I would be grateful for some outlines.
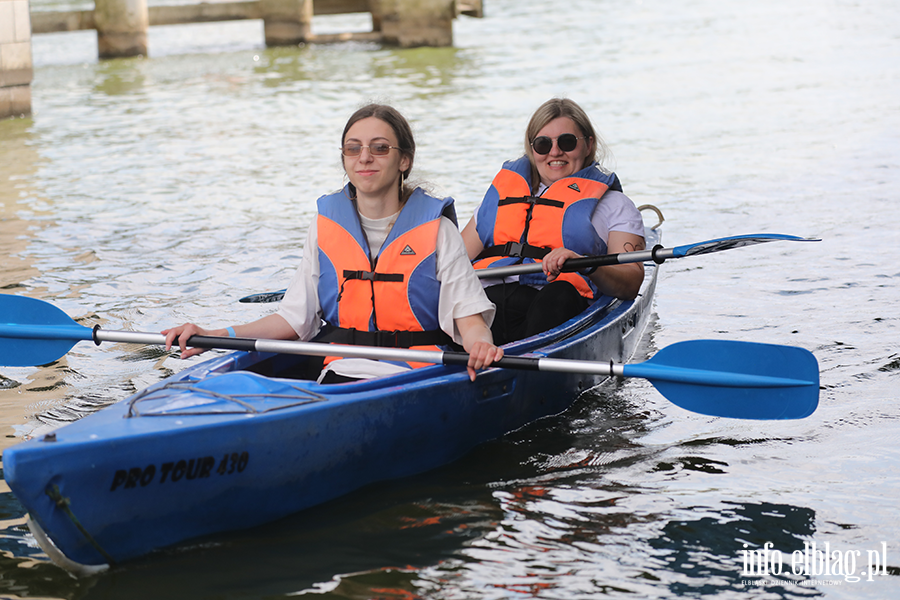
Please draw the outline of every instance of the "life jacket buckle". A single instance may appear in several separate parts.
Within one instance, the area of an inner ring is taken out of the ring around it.
[[[371,271],[351,270],[344,270],[343,275],[345,279],[353,279],[366,280],[370,281],[374,280],[375,273]]]
[[[507,242],[504,246],[503,254],[506,256],[515,257],[521,257],[524,249],[524,244],[520,242]]]
[[[392,347],[397,348],[402,347],[400,337],[401,331],[375,331],[375,345],[379,347]]]

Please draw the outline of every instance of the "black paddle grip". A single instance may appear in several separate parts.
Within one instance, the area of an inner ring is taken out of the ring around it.
[[[585,268],[591,267],[591,272],[602,266],[606,266],[619,264],[618,257],[618,253],[598,256],[567,259],[560,271],[567,272],[575,272]]]
[[[491,366],[524,370],[539,370],[539,359],[530,357],[505,356],[498,361],[494,362]],[[467,353],[457,352],[444,352],[442,356],[442,361],[444,365],[449,365],[466,366],[468,362],[469,356]]]
[[[252,351],[256,351],[256,340],[244,338],[231,338],[210,336],[194,335],[188,339],[187,346],[191,347],[212,349],[210,348],[233,350]]]

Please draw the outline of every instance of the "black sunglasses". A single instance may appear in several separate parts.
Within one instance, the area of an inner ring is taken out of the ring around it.
[[[578,139],[586,139],[586,136],[582,137],[577,137],[573,134],[567,133],[554,138],[543,136],[536,137],[531,143],[533,151],[541,155],[546,155],[552,150],[553,140],[556,140],[560,150],[564,152],[569,152],[576,149]]]

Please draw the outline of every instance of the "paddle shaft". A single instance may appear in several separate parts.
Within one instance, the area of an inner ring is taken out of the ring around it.
[[[727,237],[670,248],[658,245],[651,249],[570,259],[565,262],[561,270],[565,272],[574,272],[584,269],[651,261],[661,265],[667,259],[708,254],[724,250],[774,241],[820,241],[816,238],[805,238],[783,234],[760,233]],[[478,270],[477,274],[479,278],[490,278],[542,272],[542,267],[539,262],[487,268]]]
[[[605,362],[535,357],[506,356],[492,365],[501,368],[644,378],[654,380],[725,387],[788,387],[809,385],[809,381],[780,377],[774,377],[660,365],[646,363],[626,365]],[[331,356],[440,364],[451,366],[467,366],[469,355],[463,352],[430,351],[399,348],[360,346],[279,340],[195,335],[188,339],[186,345],[197,348],[264,352],[327,357]],[[22,339],[48,339],[103,342],[166,345],[165,335],[154,333],[92,329],[78,325],[0,325],[0,337],[16,337]]]
[[[783,234],[760,233],[726,237],[670,248],[665,248],[659,245],[651,249],[638,251],[568,259],[562,267],[562,272],[571,272],[613,265],[652,261],[659,264],[669,259],[706,254],[773,241],[821,241],[816,238],[805,238]],[[476,275],[481,279],[500,278],[542,272],[542,266],[540,262],[483,268],[476,270]],[[245,303],[261,303],[276,302],[282,299],[286,290],[248,295],[238,301]]]
[[[567,272],[574,272],[584,269],[591,269],[604,266],[652,261],[660,264],[666,260],[675,256],[675,249],[665,248],[659,245],[649,250],[567,259],[560,271]],[[508,276],[543,272],[543,265],[539,262],[487,268],[476,270],[476,274],[480,279],[509,277]]]
[[[679,367],[675,368],[664,365],[638,364],[627,365],[594,361],[537,357],[505,356],[491,366],[510,369],[612,376],[637,377],[655,380],[723,387],[792,387],[809,385],[809,381],[780,377],[774,377]],[[194,335],[186,341],[189,347],[317,356],[331,356],[439,364],[451,366],[467,366],[469,355],[463,352],[435,351],[291,341]],[[164,345],[166,336],[159,334],[93,329],[92,336],[96,343],[104,341]]]
[[[333,356],[379,360],[389,360],[463,366],[467,365],[469,354],[462,352],[451,352],[382,347],[358,346],[294,341],[195,335],[187,340],[186,345],[197,348],[263,352],[327,357]],[[617,373],[612,364],[596,362],[527,357],[513,357],[507,356],[496,362],[495,366],[508,368],[579,373],[591,373],[605,375],[621,374],[621,364]],[[96,343],[103,342],[135,343],[153,345],[164,345],[167,339],[161,334],[120,331],[108,331],[95,328],[88,339],[93,339]]]

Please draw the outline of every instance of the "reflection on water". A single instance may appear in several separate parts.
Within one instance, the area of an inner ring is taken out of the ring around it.
[[[654,561],[677,574],[685,575],[686,579],[667,577],[669,589],[677,596],[698,594],[707,595],[746,590],[745,581],[758,578],[742,575],[744,560],[742,551],[756,551],[768,544],[788,557],[794,551],[803,551],[815,532],[815,512],[810,509],[788,505],[768,503],[740,503],[724,502],[724,508],[711,514],[708,509],[698,508],[698,512],[709,515],[694,519],[668,521],[659,536],[648,543],[654,551]],[[769,587],[769,591],[781,595],[788,591],[786,587],[777,588]],[[800,589],[799,598],[819,594]]]
[[[96,71],[96,77],[97,81],[93,89],[93,93],[108,96],[126,95],[142,91],[146,78],[144,72],[146,62],[139,59],[125,59],[119,60],[104,61],[99,64]]]
[[[0,253],[4,258],[3,267],[0,271],[0,291],[7,293],[14,293],[22,287],[22,283],[38,273],[32,266],[32,261],[22,254],[28,244],[28,231],[33,224],[27,216],[31,207],[21,202],[34,194],[33,184],[31,179],[37,171],[39,159],[30,130],[32,123],[31,119],[13,119],[0,122],[0,138],[3,142],[0,146],[0,236]]]
[[[39,266],[29,249],[35,238],[54,225],[52,211],[33,181],[43,162],[38,150],[37,140],[32,132],[33,119],[12,119],[0,122],[0,240],[0,254],[3,258],[0,270],[0,293],[16,294],[29,293],[40,295],[47,291]],[[16,440],[12,433],[23,424],[23,408],[29,412],[40,411],[42,407],[57,405],[64,401],[66,380],[72,373],[63,363],[49,368],[4,368],[0,374],[0,391],[4,394],[0,401],[0,425],[6,432],[0,436],[0,449]]]

